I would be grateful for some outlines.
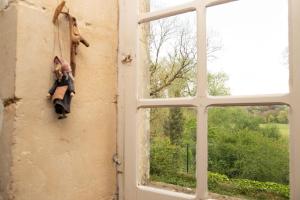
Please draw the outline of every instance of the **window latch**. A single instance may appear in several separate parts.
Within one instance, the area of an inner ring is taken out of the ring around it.
[[[122,61],[121,59],[122,64],[126,64],[131,63],[133,59],[131,55],[129,54],[127,55],[123,55],[122,57]]]
[[[121,160],[120,162],[119,158],[117,154],[114,154],[113,157],[113,162],[118,166],[122,165],[121,164]]]

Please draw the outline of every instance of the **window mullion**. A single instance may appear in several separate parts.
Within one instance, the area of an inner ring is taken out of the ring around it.
[[[168,99],[139,99],[137,104],[138,108],[142,108],[161,107],[168,107],[172,106],[181,107],[196,107],[197,105],[197,99],[195,98],[170,98]]]
[[[200,0],[195,0],[195,1],[185,4],[169,8],[158,11],[144,13],[140,14],[138,22],[141,23],[149,22],[151,21],[160,19],[168,17],[185,13],[195,11],[196,9],[196,2]]]
[[[207,194],[208,187],[207,186],[208,175],[207,171],[208,167],[208,145],[207,141],[208,141],[207,136],[208,132],[207,127],[207,109],[203,106],[199,106],[197,112],[197,138],[196,153],[197,157],[196,162],[196,168],[197,174],[196,172],[197,185],[196,192],[197,198],[195,199],[205,199]]]
[[[209,7],[222,4],[228,3],[236,1],[239,1],[237,0],[206,0],[205,3],[206,7]]]
[[[199,99],[207,96],[207,73],[206,64],[207,60],[206,49],[206,11],[205,6],[201,1],[197,7],[197,57],[197,62],[198,66],[197,73],[197,94],[198,100],[201,100]]]
[[[284,95],[267,95],[247,96],[223,96],[217,97],[211,96],[207,98],[203,98],[203,100],[201,100],[202,104],[206,106],[241,106],[262,105],[279,105],[283,104],[290,105],[290,96],[291,95],[288,94]]]
[[[198,108],[197,123],[197,154],[196,152],[197,157],[196,161],[197,177],[197,187],[196,191],[197,197],[202,199],[206,198],[207,190],[208,190],[207,183],[207,165],[208,159],[207,161],[208,156],[207,147],[207,116],[206,107],[202,105],[202,100],[206,99],[207,95],[207,75],[206,62],[207,58],[206,51],[206,8],[203,1],[200,1],[197,7],[197,62],[198,66],[197,71],[197,97],[196,95],[198,105],[197,110]]]
[[[300,6],[300,2],[297,0],[290,0],[289,8],[289,12],[290,28],[289,26],[290,34],[290,73],[291,80],[290,84],[291,98],[291,111],[290,118],[291,126],[290,124],[291,131],[290,142],[291,146],[290,157],[290,171],[291,199],[294,200],[300,199],[300,161],[299,157],[300,147],[300,133],[299,135],[300,125],[299,121],[300,117],[300,67],[299,69],[300,63],[300,12],[299,10]]]

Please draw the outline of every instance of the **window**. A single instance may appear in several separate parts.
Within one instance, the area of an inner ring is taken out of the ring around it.
[[[289,143],[288,167],[290,191],[290,199],[295,200],[300,199],[300,161],[299,157],[300,147],[300,122],[300,61],[300,2],[296,0],[241,0],[237,1],[225,0],[164,1],[144,0],[120,0],[120,38],[119,59],[118,152],[122,162],[119,168],[119,199],[130,200],[184,200],[218,198],[209,194],[208,180],[209,176],[208,167],[215,167],[208,162],[219,157],[209,157],[211,140],[208,136],[210,125],[210,116],[225,112],[243,116],[247,113],[263,112],[265,108],[271,108],[289,116]],[[153,155],[159,155],[158,151],[165,152],[177,156],[181,153],[187,156],[187,165],[179,170],[194,170],[190,177],[196,180],[195,187],[187,187],[176,189],[155,184],[161,177],[155,177],[153,170],[158,171],[162,168],[153,168]],[[194,135],[194,140],[188,140],[181,145],[187,148],[185,152],[171,150],[178,147],[176,137],[166,141],[162,138],[153,138],[152,133],[174,134],[167,128],[173,126],[182,131],[178,126],[183,122],[178,118],[187,116],[196,121],[185,134]],[[156,123],[150,122],[158,112],[160,117],[156,119]],[[156,146],[156,140],[162,140],[165,144]],[[263,136],[278,137],[265,131]],[[231,122],[225,122],[223,126],[232,127]],[[243,138],[236,143],[248,142]],[[210,80],[221,80],[221,86],[216,82]],[[242,56],[238,59],[233,58],[235,54]],[[258,128],[269,124],[260,124]],[[190,166],[194,163],[195,169]]]

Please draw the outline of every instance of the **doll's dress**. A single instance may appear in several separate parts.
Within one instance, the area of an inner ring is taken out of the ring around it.
[[[59,114],[70,113],[70,106],[72,97],[71,94],[72,92],[75,93],[73,81],[68,75],[63,75],[61,79],[55,81],[52,87],[49,91],[50,95],[51,93],[53,103],[55,108],[55,112]]]

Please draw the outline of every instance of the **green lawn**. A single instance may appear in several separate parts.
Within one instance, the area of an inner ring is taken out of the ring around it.
[[[274,125],[277,126],[280,131],[280,133],[284,136],[288,136],[289,134],[289,125],[287,124],[282,124],[270,123],[268,124],[262,124],[259,126],[263,127],[270,126]]]

